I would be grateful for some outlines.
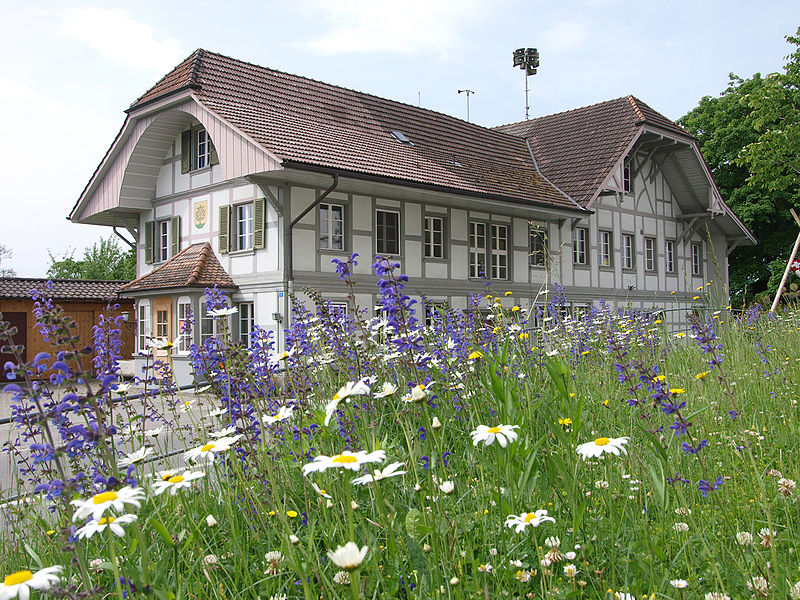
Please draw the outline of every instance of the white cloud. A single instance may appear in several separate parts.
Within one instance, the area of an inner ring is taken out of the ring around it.
[[[462,44],[461,31],[464,26],[479,19],[487,6],[478,0],[407,0],[403,2],[384,2],[376,0],[345,0],[334,2],[327,0],[304,0],[302,7],[308,16],[321,17],[328,27],[327,31],[316,37],[302,42],[302,46],[316,53],[328,55],[364,52],[407,54],[420,54],[432,52],[446,54]]]
[[[580,47],[585,38],[587,33],[586,26],[582,23],[571,21],[566,21],[558,24],[543,32],[539,37],[539,48],[549,53],[558,54],[569,52]]]
[[[155,71],[161,73],[166,72],[188,54],[174,38],[159,36],[153,28],[146,24],[135,21],[125,10],[116,9],[86,8],[84,9],[70,9],[64,12],[63,19],[59,32],[64,36],[81,41],[97,51],[104,57],[127,67]]]

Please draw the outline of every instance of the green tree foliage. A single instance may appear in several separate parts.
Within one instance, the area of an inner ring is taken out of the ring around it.
[[[732,74],[727,88],[718,98],[704,97],[698,106],[677,122],[697,137],[701,150],[726,201],[758,239],[758,245],[737,248],[729,257],[731,296],[740,302],[764,295],[772,295],[776,289],[798,231],[788,209],[799,205],[798,184],[800,172],[795,172],[792,184],[791,170],[796,168],[800,138],[798,75],[800,68],[800,51],[788,56],[785,73],[761,77],[759,73],[746,80]],[[792,118],[794,134],[780,134],[779,128],[788,126]],[[798,39],[790,36],[786,39],[797,46]],[[794,95],[790,92],[794,80]],[[793,154],[795,162],[788,160]]]
[[[10,267],[6,267],[2,266],[3,260],[11,258],[13,254],[12,250],[6,246],[0,243],[0,277],[15,277],[16,275],[15,270]]]
[[[107,239],[101,238],[99,242],[84,250],[83,258],[79,260],[74,259],[74,250],[67,251],[59,258],[48,251],[50,263],[47,273],[47,278],[71,279],[129,280],[135,278],[136,258],[134,249],[125,251],[119,247],[113,237]]]

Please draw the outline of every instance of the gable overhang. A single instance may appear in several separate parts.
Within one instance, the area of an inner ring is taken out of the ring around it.
[[[120,131],[67,218],[78,223],[138,228],[140,213],[151,209],[156,193],[156,183],[170,146],[185,129],[198,122],[208,131],[217,151],[223,180],[235,179],[255,173],[281,169],[280,159],[203,105],[189,88],[181,92],[137,108],[129,113]]]

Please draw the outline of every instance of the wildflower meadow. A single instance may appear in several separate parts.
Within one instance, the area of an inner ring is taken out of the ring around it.
[[[375,258],[378,307],[335,308],[310,289],[302,291],[311,302],[295,301],[293,319],[279,353],[272,333],[255,327],[249,348],[232,341],[227,324],[235,310],[220,290],[206,290],[205,302],[221,333],[190,349],[197,385],[180,390],[171,377],[171,340],[152,340],[153,349],[166,350],[166,361],[150,350],[145,370],[131,383],[119,378],[119,320],[100,318],[93,348],[81,348],[68,317],[44,295],[36,295],[39,332],[54,345],[52,352],[3,364],[12,398],[13,434],[3,448],[16,473],[12,485],[3,482],[0,533],[0,598],[305,598],[498,598],[677,599],[800,598],[798,407],[800,313],[787,309],[772,315],[755,306],[742,313],[718,304],[712,283],[699,290],[685,330],[669,330],[662,314],[596,304],[578,313],[566,310],[567,299],[555,284],[521,306],[513,295],[490,285],[477,291],[470,311],[415,304],[397,262]],[[336,263],[344,289],[352,290],[353,257]],[[0,324],[0,343],[15,352],[8,325]]]

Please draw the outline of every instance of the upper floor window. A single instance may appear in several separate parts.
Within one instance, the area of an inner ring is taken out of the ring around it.
[[[486,274],[486,252],[487,248],[486,237],[486,223],[470,222],[469,225],[469,278],[475,278],[484,277]]]
[[[265,216],[266,206],[264,197],[233,206],[223,205],[219,207],[219,251],[223,253],[264,248],[266,235],[265,222]]]
[[[234,228],[235,248],[238,250],[248,250],[253,248],[253,232],[254,234],[253,206],[252,202],[235,206]]]
[[[442,217],[425,216],[425,235],[424,244],[425,258],[429,258],[440,259],[444,258],[444,244],[443,240],[444,234],[444,221]]]
[[[691,265],[692,275],[697,276],[702,276],[703,272],[702,266],[702,244],[698,243],[691,243]]]
[[[581,265],[588,265],[588,255],[587,251],[588,241],[588,229],[586,228],[578,227],[573,230],[573,258],[574,264]]]
[[[600,244],[599,253],[600,266],[605,267],[609,267],[613,266],[612,258],[613,254],[613,233],[609,231],[599,231]]]
[[[529,265],[532,267],[542,267],[546,266],[548,253],[547,236],[547,231],[531,225],[529,232]]]
[[[156,258],[156,262],[166,261],[169,257],[170,243],[170,221],[166,220],[157,222],[157,235]]]
[[[629,193],[633,192],[633,188],[632,173],[630,161],[626,159],[624,162],[623,171],[623,186],[624,192]]]
[[[183,132],[181,138],[181,173],[187,173],[191,171],[205,168],[219,163],[217,153],[210,136],[206,130],[201,126],[197,126]]]
[[[671,273],[675,273],[675,260],[674,245],[674,241],[668,239],[665,243],[665,268],[666,272]]]
[[[320,219],[319,248],[327,250],[345,250],[344,239],[345,216],[344,206],[335,204],[321,203],[319,211]]]
[[[492,279],[508,279],[508,227],[504,225],[491,225],[492,241],[492,247],[491,251],[492,259]]]
[[[397,255],[400,253],[400,215],[398,211],[376,210],[376,248],[377,254],[386,255],[384,254]]]
[[[634,236],[629,234],[622,234],[622,265],[624,269],[635,269],[635,255]]]
[[[144,224],[145,252],[145,263],[150,264],[154,262],[160,263],[177,254],[180,248],[180,216],[175,216],[170,218],[156,221],[149,221]]]
[[[650,271],[656,271],[656,239],[651,237],[644,238],[645,246],[645,270]]]

